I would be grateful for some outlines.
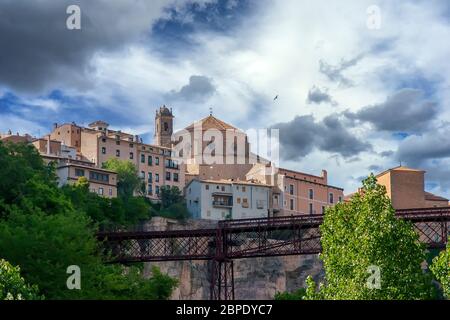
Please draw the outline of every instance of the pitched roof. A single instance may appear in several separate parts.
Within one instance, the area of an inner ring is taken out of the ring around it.
[[[434,201],[444,201],[448,202],[449,200],[446,198],[439,196],[436,195],[428,192],[425,192],[425,200]]]
[[[211,115],[208,116],[196,122],[185,128],[185,130],[192,131],[196,125],[201,125],[203,131],[211,129],[215,129],[223,131],[229,129],[234,130],[238,130],[237,128]]]

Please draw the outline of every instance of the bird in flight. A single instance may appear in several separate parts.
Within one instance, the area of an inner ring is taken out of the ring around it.
[[[277,101],[279,96],[277,94],[273,100],[275,101],[276,99]]]

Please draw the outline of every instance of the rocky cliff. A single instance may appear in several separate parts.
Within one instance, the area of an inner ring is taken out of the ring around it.
[[[253,300],[259,299],[263,300],[272,299],[277,292],[292,291],[304,286],[306,278],[310,274],[316,281],[323,278],[322,264],[317,255],[258,258],[235,260],[234,265],[235,293],[236,299]],[[203,261],[184,261],[180,262],[146,263],[145,268],[146,276],[150,271],[152,265],[158,265],[161,270],[178,279],[180,283],[172,295],[172,299],[179,300],[204,300],[209,298],[210,284],[209,262]],[[159,218],[155,218],[145,226],[147,230],[165,230],[207,228],[215,227],[214,223],[206,221],[190,221],[184,225],[175,221]]]

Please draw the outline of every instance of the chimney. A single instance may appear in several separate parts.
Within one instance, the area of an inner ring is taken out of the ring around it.
[[[54,123],[53,125],[53,129],[57,129],[58,127],[58,123]]]
[[[50,155],[51,147],[50,149],[51,142],[50,135],[48,135],[47,138],[47,155]]]
[[[139,135],[135,135],[135,142],[139,143],[140,139],[139,141]]]
[[[324,180],[324,183],[327,184],[328,184],[327,176],[327,172],[326,170],[322,170],[322,174],[321,175]]]

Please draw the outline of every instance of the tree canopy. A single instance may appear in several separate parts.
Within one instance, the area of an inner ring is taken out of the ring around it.
[[[118,193],[119,197],[126,198],[130,198],[141,191],[142,181],[138,175],[138,171],[136,167],[132,162],[120,160],[115,158],[111,158],[103,164],[103,168],[113,171],[117,173],[117,183]]]
[[[74,186],[58,188],[54,167],[45,165],[35,147],[23,144],[0,144],[0,178],[0,258],[5,259],[14,265],[20,266],[21,273],[26,282],[37,285],[39,292],[49,299],[167,299],[178,282],[156,270],[150,279],[145,279],[139,268],[105,264],[101,244],[97,240],[96,235],[99,225],[122,225],[148,216],[149,212],[142,199],[130,197],[125,204],[122,199],[107,199],[90,192],[85,183],[78,183]],[[81,271],[81,290],[69,290],[66,285],[67,266],[78,265]],[[0,288],[4,287],[11,291],[10,279],[17,281],[17,270],[10,270],[8,265],[8,277],[0,276]],[[39,295],[26,295],[27,291],[21,297],[36,298]],[[13,291],[11,294],[15,297],[23,291]]]
[[[419,241],[418,235],[410,222],[395,217],[395,212],[383,186],[379,185],[375,177],[372,175],[363,182],[363,192],[354,196],[349,203],[340,203],[326,211],[323,223],[320,228],[321,234],[322,253],[320,256],[324,263],[325,275],[325,283],[320,286],[319,291],[315,290],[315,284],[310,277],[308,283],[307,298],[312,299],[425,299],[435,298],[436,293],[431,283],[431,276],[422,270],[421,265],[425,258],[425,248]]]
[[[435,277],[439,282],[441,284],[444,296],[448,299],[450,299],[450,239],[447,244],[447,248],[438,255],[440,256],[435,257],[432,264],[430,268],[433,273]]]
[[[37,286],[32,286],[26,283],[24,279],[20,274],[20,268],[12,266],[10,263],[0,258],[0,300],[37,300],[43,298],[38,294],[38,290]]]

